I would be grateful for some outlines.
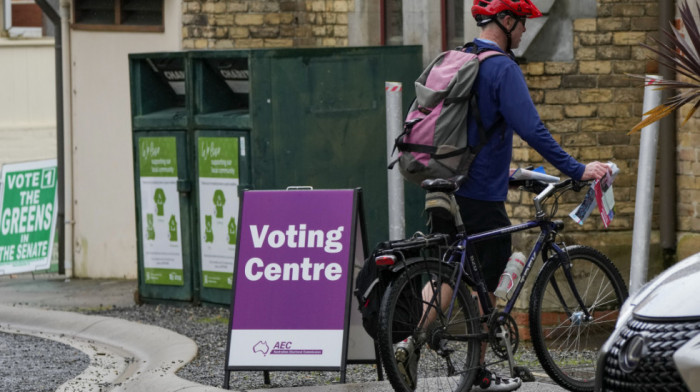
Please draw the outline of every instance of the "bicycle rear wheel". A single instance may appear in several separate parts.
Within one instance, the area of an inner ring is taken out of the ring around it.
[[[390,284],[385,293],[380,307],[378,344],[382,361],[389,380],[396,391],[404,392],[413,390],[448,391],[466,391],[471,388],[479,364],[480,348],[479,334],[481,330],[479,315],[475,302],[465,284],[461,284],[457,290],[457,296],[451,313],[448,318],[449,306],[455,287],[454,268],[435,259],[407,259],[407,267]],[[406,356],[401,358],[402,349]]]
[[[530,329],[533,346],[539,360],[547,374],[562,387],[572,391],[593,391],[596,365],[598,351],[613,331],[622,305],[628,294],[623,280],[618,270],[608,258],[593,248],[582,246],[567,247],[571,267],[571,273],[576,288],[592,319],[587,321],[583,310],[575,298],[571,287],[566,278],[558,256],[554,256],[548,260],[536,280],[530,300]]]

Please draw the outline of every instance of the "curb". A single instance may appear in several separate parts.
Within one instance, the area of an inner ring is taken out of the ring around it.
[[[28,334],[60,341],[82,350],[91,357],[91,365],[80,375],[61,386],[58,390],[69,391],[102,391],[108,385],[114,386],[113,391],[175,391],[212,392],[226,390],[199,384],[177,377],[174,373],[197,355],[197,346],[191,339],[163,328],[136,323],[114,318],[26,307],[0,305],[0,329],[6,332]],[[98,356],[106,358],[100,361],[93,360]]]

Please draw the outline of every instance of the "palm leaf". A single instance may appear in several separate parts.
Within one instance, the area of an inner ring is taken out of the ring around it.
[[[657,55],[659,64],[675,69],[677,73],[686,77],[691,81],[665,80],[655,81],[654,83],[660,89],[671,89],[681,91],[660,105],[645,113],[646,117],[632,128],[629,133],[633,133],[667,116],[684,105],[693,104],[692,108],[683,123],[687,122],[700,106],[700,30],[687,2],[683,1],[679,6],[680,13],[682,22],[686,29],[684,37],[679,29],[671,25],[671,31],[666,30],[662,32],[669,42],[667,43],[655,38],[651,39],[659,46],[655,47],[645,44],[640,45]],[[643,75],[630,75],[637,78],[647,78]],[[700,4],[697,4],[698,12],[700,12]]]

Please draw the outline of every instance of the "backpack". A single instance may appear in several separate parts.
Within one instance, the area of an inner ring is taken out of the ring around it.
[[[491,128],[488,133],[483,129],[476,103],[476,97],[472,89],[481,62],[492,56],[505,54],[494,50],[486,50],[476,53],[466,52],[477,46],[471,42],[458,49],[444,52],[431,62],[415,82],[416,97],[410,107],[404,125],[404,130],[395,141],[394,150],[399,149],[399,158],[389,165],[389,170],[398,162],[400,172],[406,180],[419,184],[425,179],[436,178],[449,178],[459,175],[466,175],[473,160],[481,149],[488,141],[491,131],[500,121]],[[480,135],[480,144],[474,147],[468,145],[467,126],[467,118],[470,110],[476,118]]]

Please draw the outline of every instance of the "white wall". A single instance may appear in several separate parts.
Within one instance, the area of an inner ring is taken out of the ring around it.
[[[0,164],[52,158],[56,158],[56,142],[55,55],[53,38],[39,39],[11,40],[0,37]]]
[[[74,248],[73,275],[77,277],[114,277],[137,278],[137,255],[130,98],[129,87],[128,54],[140,52],[175,51],[181,50],[181,0],[166,0],[164,12],[165,33],[98,32],[71,30],[70,38],[71,52],[73,165]]]

